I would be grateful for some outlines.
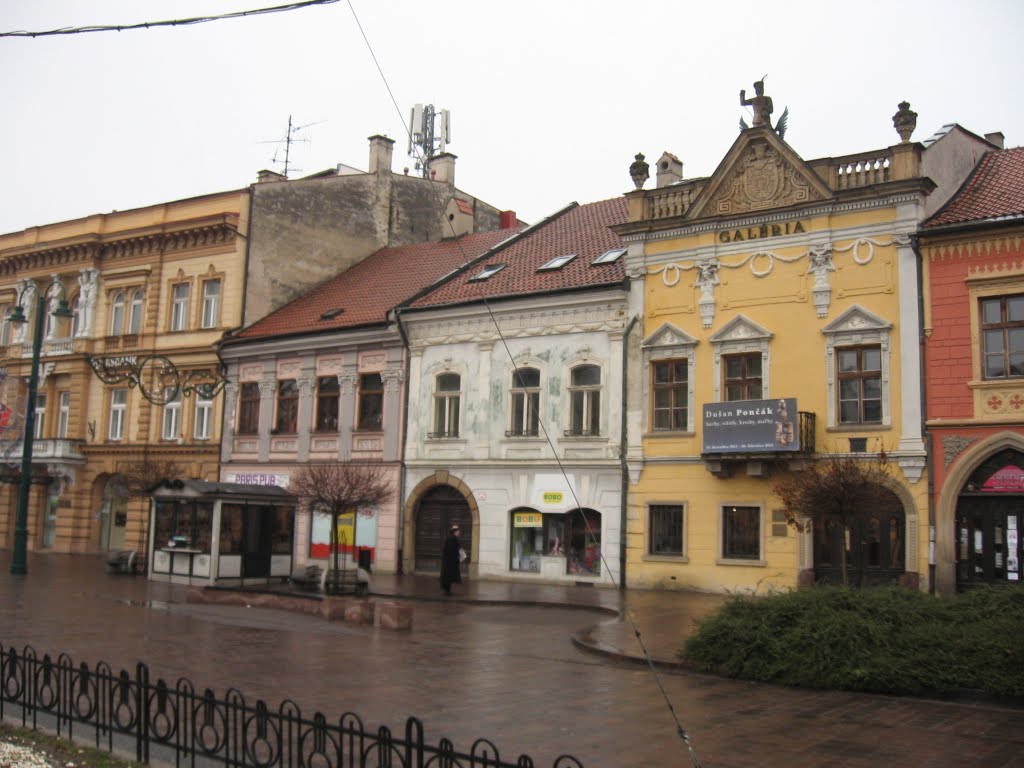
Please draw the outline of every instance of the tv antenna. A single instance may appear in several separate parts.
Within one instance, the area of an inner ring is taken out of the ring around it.
[[[436,110],[433,104],[416,104],[411,110],[410,118],[408,155],[415,158],[415,169],[422,172],[423,178],[428,178],[430,161],[436,154],[443,153],[450,142],[450,112],[446,109]],[[435,124],[439,117],[440,125],[435,129]]]
[[[301,131],[312,126],[325,122],[326,121],[318,121],[302,125],[294,125],[292,115],[289,115],[286,135],[285,139],[265,141],[259,143],[271,143],[280,145],[284,144],[284,157],[283,161],[278,159],[278,154],[280,147],[276,149],[271,161],[274,166],[283,165],[283,175],[287,178],[290,172],[297,172],[303,170],[300,168],[292,167],[290,163],[290,154],[292,144],[299,143],[309,143],[311,139],[305,138],[296,138],[296,135]]]

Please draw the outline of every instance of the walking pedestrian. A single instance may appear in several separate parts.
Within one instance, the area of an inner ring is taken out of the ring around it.
[[[440,579],[442,589],[445,595],[451,595],[451,584],[456,583],[461,583],[460,563],[462,558],[462,551],[459,540],[459,525],[451,525],[450,530],[444,542],[442,551]]]

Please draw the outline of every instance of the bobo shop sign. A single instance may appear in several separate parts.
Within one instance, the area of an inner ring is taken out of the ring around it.
[[[705,404],[703,408],[703,453],[732,453],[794,451],[800,450],[797,405],[795,397],[772,400],[752,400]]]

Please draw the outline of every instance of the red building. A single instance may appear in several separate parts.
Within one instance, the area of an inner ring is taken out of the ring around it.
[[[923,264],[925,389],[927,429],[931,439],[932,517],[934,528],[934,583],[941,594],[983,583],[1024,582],[1022,559],[1024,552],[1024,148],[994,150],[986,154],[963,186],[943,208],[923,224],[919,240]]]

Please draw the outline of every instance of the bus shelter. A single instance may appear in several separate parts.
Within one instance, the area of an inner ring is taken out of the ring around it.
[[[259,585],[289,578],[292,570],[296,498],[280,487],[191,480],[170,480],[152,490],[148,549],[150,556],[148,572],[151,580],[190,584],[233,586]]]

